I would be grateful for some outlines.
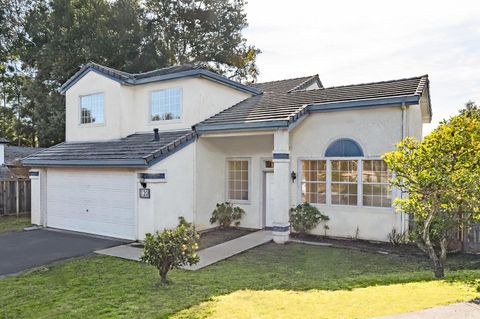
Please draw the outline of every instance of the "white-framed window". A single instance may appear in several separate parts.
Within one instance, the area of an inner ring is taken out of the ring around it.
[[[176,120],[181,118],[181,88],[170,88],[165,90],[156,91],[151,93],[150,110],[150,121],[157,121]]]
[[[301,179],[302,201],[304,202],[320,204],[326,204],[327,167],[326,160],[306,160],[302,162],[302,174]]]
[[[102,93],[80,96],[80,124],[104,124],[104,94]]]
[[[227,201],[249,201],[249,177],[250,161],[247,159],[228,159],[227,162]]]
[[[302,202],[308,202],[314,204],[325,204],[355,206],[361,205],[371,207],[390,208],[392,205],[392,191],[389,185],[390,174],[384,161],[380,159],[348,158],[322,158],[300,160],[301,179],[299,187]]]
[[[392,203],[391,189],[389,183],[390,177],[386,163],[382,160],[363,160],[362,176],[363,188],[363,206],[384,207],[391,207]]]
[[[331,160],[331,203],[335,205],[347,205],[356,206],[358,203],[358,161],[354,160]]]

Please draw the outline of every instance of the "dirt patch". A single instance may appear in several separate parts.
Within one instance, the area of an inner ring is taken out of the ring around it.
[[[238,228],[228,228],[224,229],[216,228],[217,229],[205,231],[200,233],[199,249],[203,249],[214,246],[219,244],[248,234],[254,231],[250,229]]]
[[[364,240],[344,239],[340,239],[320,236],[310,235],[291,234],[292,239],[302,240],[303,241],[327,244],[337,248],[343,248],[383,254],[388,254],[406,257],[412,257],[425,259],[426,257],[425,253],[421,251],[418,247],[412,244],[406,244],[394,246],[388,243],[370,241]]]

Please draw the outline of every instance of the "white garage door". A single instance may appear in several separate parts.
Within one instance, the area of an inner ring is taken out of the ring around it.
[[[49,170],[47,177],[47,225],[51,227],[127,239],[135,239],[135,199],[136,193],[133,173],[115,172],[73,171],[63,171]]]

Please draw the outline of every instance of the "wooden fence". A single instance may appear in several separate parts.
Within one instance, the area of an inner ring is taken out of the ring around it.
[[[472,252],[476,253],[480,252],[480,224],[476,224],[476,225],[470,227],[465,233],[464,246],[464,250],[468,252]]]
[[[0,181],[0,215],[29,214],[31,209],[31,187],[30,180],[9,180],[7,181]]]

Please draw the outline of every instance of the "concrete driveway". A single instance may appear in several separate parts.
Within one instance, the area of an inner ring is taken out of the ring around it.
[[[124,241],[107,238],[98,237],[75,233],[42,229],[39,230],[16,232],[0,235],[0,277],[19,273],[26,270],[48,264],[57,261],[89,254],[96,250],[102,249],[127,243]]]

